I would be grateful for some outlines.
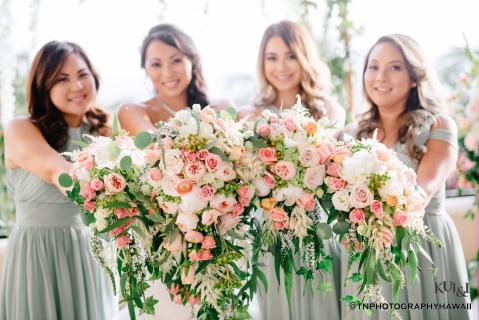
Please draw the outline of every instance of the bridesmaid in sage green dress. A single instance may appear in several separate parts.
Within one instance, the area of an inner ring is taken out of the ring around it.
[[[97,75],[83,50],[73,43],[52,41],[46,44],[35,57],[27,83],[29,117],[13,119],[5,133],[5,142],[8,191],[16,205],[16,222],[10,237],[0,289],[0,320],[27,319],[73,319],[77,320],[113,319],[114,301],[109,281],[89,251],[89,232],[82,222],[78,208],[66,198],[56,179],[61,172],[70,172],[71,164],[61,156],[60,152],[72,151],[75,147],[72,141],[82,139],[83,134],[96,132],[108,134],[106,114],[93,106],[99,84]]]
[[[252,119],[266,109],[279,111],[281,105],[285,109],[292,107],[296,102],[296,95],[299,94],[303,103],[316,119],[326,115],[339,128],[344,127],[345,111],[329,96],[329,71],[326,65],[320,60],[310,35],[298,24],[288,21],[282,21],[268,27],[264,33],[259,52],[258,71],[260,87],[259,93],[254,107],[244,107],[239,110],[239,117]],[[325,242],[325,252],[333,258],[332,274],[326,273],[325,282],[331,284],[331,290],[322,293],[319,287],[323,279],[319,273],[315,275],[311,290],[305,288],[303,277],[294,275],[293,280],[291,298],[291,307],[289,307],[284,288],[278,286],[274,269],[274,259],[269,254],[264,257],[264,269],[269,285],[268,292],[263,291],[261,284],[257,302],[259,309],[259,319],[291,320],[326,319],[337,320],[341,319],[340,306],[340,246],[337,238]],[[299,263],[299,254],[295,258]]]
[[[469,293],[467,289],[468,278],[463,250],[457,230],[445,207],[445,181],[455,168],[457,156],[457,128],[453,120],[444,114],[444,104],[437,93],[434,74],[428,67],[418,44],[408,36],[398,34],[382,36],[370,50],[367,56],[363,73],[363,83],[365,96],[370,108],[359,122],[344,131],[358,137],[370,137],[375,129],[378,128],[378,138],[387,146],[393,149],[401,160],[416,171],[418,184],[423,188],[429,200],[425,212],[424,223],[442,243],[442,249],[424,241],[422,246],[435,263],[434,267],[422,254],[418,253],[418,265],[423,270],[417,272],[418,277],[412,285],[411,274],[407,270],[405,287],[399,293],[399,303],[436,304],[443,306],[420,309],[398,310],[403,319],[460,320],[472,319]],[[343,303],[342,310],[346,319],[391,319],[390,315],[385,311],[374,312],[370,318],[363,311],[349,310],[347,303]],[[382,294],[388,302],[392,302],[391,285],[382,281]],[[350,294],[354,291],[352,285],[343,289],[343,295]],[[437,268],[437,275],[433,274],[432,267]],[[347,265],[345,259],[341,265]],[[451,285],[455,286],[455,290],[451,290]]]

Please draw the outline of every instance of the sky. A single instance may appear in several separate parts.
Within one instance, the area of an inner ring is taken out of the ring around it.
[[[174,23],[192,36],[202,57],[205,75],[211,98],[225,98],[241,104],[250,99],[255,89],[255,75],[257,52],[263,31],[270,24],[283,19],[298,20],[300,12],[297,4],[301,1],[275,0],[123,0],[0,0],[0,7],[8,1],[12,2],[9,26],[12,30],[13,42],[8,49],[17,52],[27,51],[31,58],[44,43],[51,40],[67,40],[76,42],[84,48],[99,72],[102,80],[98,103],[114,111],[121,102],[145,100],[152,95],[153,91],[140,65],[139,47],[149,28],[160,22]],[[350,19],[364,31],[353,42],[354,71],[359,75],[365,53],[380,35],[391,33],[404,33],[410,35],[420,43],[433,65],[440,64],[439,57],[454,47],[464,46],[463,32],[473,47],[479,47],[479,33],[477,29],[476,16],[479,11],[479,0],[403,0],[399,1],[385,0],[352,0]],[[311,13],[310,18],[318,28],[312,31],[320,36],[324,9],[323,1],[318,0],[319,8]],[[37,19],[32,22],[32,10],[35,6],[39,9]],[[228,81],[235,75],[237,82]],[[358,87],[358,78],[354,81]]]

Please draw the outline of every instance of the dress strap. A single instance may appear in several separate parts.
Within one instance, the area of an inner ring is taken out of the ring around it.
[[[458,149],[458,145],[457,136],[450,131],[446,129],[438,128],[431,130],[428,141],[429,140],[439,140],[447,143],[457,150]]]

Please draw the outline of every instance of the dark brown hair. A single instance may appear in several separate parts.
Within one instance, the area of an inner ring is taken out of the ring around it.
[[[175,26],[170,24],[159,24],[150,29],[147,36],[143,41],[140,51],[141,55],[141,67],[145,69],[146,52],[148,47],[151,42],[156,40],[164,43],[177,49],[191,61],[192,65],[192,79],[187,88],[187,100],[188,106],[192,106],[194,104],[200,104],[202,108],[209,104],[209,100],[206,91],[206,86],[202,70],[200,57],[191,37]]]
[[[68,140],[68,126],[61,111],[54,105],[50,98],[50,91],[55,84],[56,79],[65,61],[69,55],[74,53],[80,56],[85,62],[94,78],[96,90],[99,86],[99,78],[97,73],[82,48],[75,44],[70,42],[65,42],[51,41],[44,45],[37,54],[34,59],[31,67],[26,86],[27,103],[31,122],[38,127],[50,146],[57,150],[61,150],[66,144]],[[92,105],[87,111],[85,115],[90,125],[91,132],[96,131],[105,126],[109,116],[102,110]]]
[[[406,145],[409,155],[415,159],[420,159],[426,151],[425,145],[415,145],[415,137],[420,134],[424,127],[434,122],[437,116],[444,108],[444,103],[438,89],[437,80],[434,73],[428,66],[424,55],[420,47],[416,41],[408,36],[400,34],[391,34],[379,38],[369,51],[366,57],[363,70],[363,93],[369,106],[369,110],[362,114],[358,126],[357,137],[364,137],[371,133],[378,127],[380,118],[378,107],[370,98],[366,92],[364,80],[364,76],[367,69],[370,55],[373,50],[378,44],[385,43],[390,43],[396,47],[400,52],[404,59],[409,78],[417,85],[410,89],[405,109],[400,119],[401,125],[398,131],[398,141],[402,144]]]

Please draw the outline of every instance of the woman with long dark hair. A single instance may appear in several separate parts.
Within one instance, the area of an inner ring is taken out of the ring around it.
[[[7,169],[7,188],[16,205],[16,221],[9,240],[3,276],[0,288],[0,319],[111,319],[113,310],[113,296],[106,277],[89,251],[89,231],[82,222],[79,209],[67,199],[57,181],[61,172],[70,172],[71,164],[60,153],[77,148],[71,141],[82,140],[83,134],[108,134],[107,115],[94,105],[99,83],[98,75],[83,50],[74,43],[53,41],[44,45],[36,55],[30,71],[26,87],[29,116],[12,120],[5,132],[5,161]]]

